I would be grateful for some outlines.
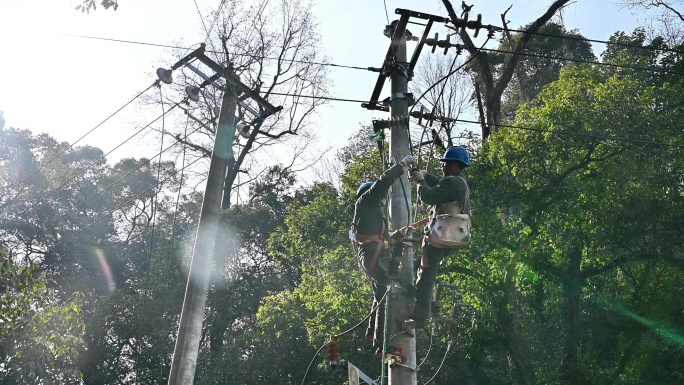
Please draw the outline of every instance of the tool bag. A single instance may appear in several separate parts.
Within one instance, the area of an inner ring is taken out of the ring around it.
[[[460,177],[466,184],[467,189],[465,203],[463,209],[456,201],[443,204],[439,208],[439,214],[437,208],[433,209],[431,224],[426,236],[428,243],[435,247],[442,248],[463,248],[469,245],[471,237],[471,230],[469,190],[467,183],[464,178]]]

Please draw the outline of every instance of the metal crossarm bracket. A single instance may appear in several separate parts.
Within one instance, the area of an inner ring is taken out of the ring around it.
[[[225,70],[222,66],[215,62],[204,54],[205,45],[203,43],[197,51],[196,57],[215,72],[223,77],[226,81],[229,84],[244,94],[248,96],[256,102],[267,111],[269,115],[282,110],[282,106],[276,107],[274,106],[256,92],[241,82],[239,78],[230,71]]]
[[[396,23],[391,43],[383,62],[382,70],[380,72],[371,96],[369,103],[363,103],[361,107],[371,110],[379,110],[388,112],[389,108],[381,103],[379,100],[384,84],[393,70],[400,70],[408,79],[412,78],[414,69],[431,28],[434,22],[442,22],[447,23],[451,20],[445,17],[398,8],[394,12],[400,16],[400,20]],[[421,38],[412,55],[411,60],[407,63],[396,63],[394,53],[400,38],[406,33],[406,27],[411,17],[428,20]]]
[[[205,49],[205,45],[203,43],[200,47],[195,50],[181,59],[170,68],[171,71],[175,70],[179,68],[184,65],[188,64],[192,59],[197,58],[199,54],[203,54]]]

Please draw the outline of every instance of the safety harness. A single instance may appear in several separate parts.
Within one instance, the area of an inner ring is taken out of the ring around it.
[[[386,229],[385,221],[383,219],[380,234],[368,235],[359,234],[355,232],[354,234],[355,238],[354,244],[359,247],[365,244],[372,243],[376,243],[377,245],[374,253],[368,270],[367,275],[371,276],[378,262],[380,254],[385,247],[385,240],[384,236]]]

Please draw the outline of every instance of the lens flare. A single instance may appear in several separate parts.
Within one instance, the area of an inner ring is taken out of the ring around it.
[[[613,309],[618,313],[630,318],[639,323],[652,330],[661,336],[666,339],[684,346],[684,336],[677,334],[673,329],[662,323],[657,322],[641,316],[622,305],[614,302],[609,303],[609,307]]]
[[[110,292],[112,292],[116,289],[116,285],[114,281],[110,266],[102,250],[98,248],[94,248],[94,252],[100,266],[106,285]]]

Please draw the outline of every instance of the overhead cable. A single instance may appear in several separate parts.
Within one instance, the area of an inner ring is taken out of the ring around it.
[[[619,42],[594,39],[570,35],[557,35],[539,32],[534,32],[522,30],[506,28],[508,29],[505,29],[511,32],[522,33],[541,36],[564,39],[588,42],[591,43],[598,43],[608,45],[614,45],[626,48],[632,48],[656,51],[672,52],[673,53],[684,54],[684,51],[679,50],[670,48],[661,48],[650,46],[644,46],[633,44]]]
[[[47,225],[42,227],[41,229],[30,236],[29,238],[33,238],[40,234],[62,218],[88,203],[93,199],[112,188],[112,187],[132,174],[140,170],[147,165],[150,164],[153,159],[159,156],[161,162],[161,155],[170,149],[178,145],[177,141],[164,149],[163,148],[156,154],[149,158],[148,158],[136,167],[101,189],[91,196],[82,202],[78,204],[72,209],[64,213],[48,223]],[[191,134],[199,130],[201,126],[189,133]],[[158,173],[161,170],[157,169]],[[54,190],[49,194],[46,197],[50,195]],[[163,117],[166,112],[161,116]],[[64,186],[63,184],[60,188]],[[162,134],[163,136],[163,129]]]
[[[151,187],[134,196],[128,200],[102,215],[87,225],[76,232],[70,235],[59,240],[55,245],[62,243],[70,239],[91,227],[93,225],[103,219],[109,216],[116,211],[122,208],[140,197],[145,195],[149,191],[157,187],[152,185]],[[198,158],[193,161],[180,170],[177,170],[169,176],[173,176],[180,172],[188,168],[204,158]]]
[[[19,182],[17,188],[19,189],[17,196],[21,193],[26,186],[25,183],[29,180],[44,168],[53,162],[69,150],[74,148],[74,146],[101,126],[118,113],[141,96],[156,84],[156,81],[144,90],[140,92],[130,100],[107,117],[79,138],[66,148],[59,152],[43,163],[32,173]]]
[[[149,275],[152,256],[154,250],[155,234],[157,219],[158,203],[158,197],[160,190],[160,183],[161,171],[162,155],[164,151],[165,117],[165,112],[162,88],[159,87],[160,104],[162,111],[162,122],[160,144],[160,149],[158,155],[156,181],[156,185],[154,193],[154,197],[151,203],[151,211],[150,218],[151,222],[150,239],[148,250],[147,263],[145,269],[145,282],[144,286],[142,310],[139,322],[139,336],[142,336],[142,326],[147,314],[147,302],[149,282]]]
[[[126,139],[122,142],[117,145],[112,149],[103,155],[102,156],[103,160],[104,159],[113,152],[122,146],[141,133],[164,116],[174,109],[186,99],[182,101],[177,103],[162,114],[141,128]],[[85,168],[83,174],[73,176],[65,182],[45,195],[44,198],[46,198],[50,196],[63,187],[70,183],[78,177],[82,175],[86,172],[91,170],[97,163],[92,163],[91,165]]]
[[[335,335],[334,337],[341,337],[351,333],[365,323],[372,315],[381,305],[385,301],[387,294],[390,290],[387,290],[381,299],[363,319],[353,326],[341,333]],[[320,353],[327,345],[326,343],[320,347],[312,358],[309,364],[302,380],[301,385],[305,385],[307,380],[308,374],[316,358]]]
[[[364,67],[338,64],[323,62],[279,58],[241,53],[231,53],[232,56],[240,56],[249,57],[257,59],[274,60],[296,63],[309,64],[343,68],[356,69],[374,72],[378,70],[371,67]],[[69,34],[65,34],[66,36],[98,40],[123,43],[142,45],[165,48],[190,50],[192,48],[173,45],[151,43],[127,40],[111,38],[89,36],[85,35]],[[220,52],[208,50],[206,52],[218,53]]]
[[[533,57],[556,60],[575,62],[585,64],[591,64],[611,67],[631,69],[641,71],[648,71],[674,75],[684,76],[684,72],[672,71],[655,67],[643,67],[624,64],[618,64],[603,62],[571,58],[551,56],[549,55],[537,54],[526,52],[516,52],[503,50],[482,48],[482,51],[493,52],[507,54],[511,54],[523,56]],[[461,48],[465,48],[465,46],[461,46]]]
[[[640,144],[652,145],[679,148],[684,148],[684,144],[678,144],[640,139],[636,139],[616,136],[604,135],[578,132],[568,131],[552,130],[530,127],[516,125],[502,124],[491,124],[492,126],[539,132],[555,134],[590,138],[591,139],[608,140],[628,142]],[[451,119],[452,121],[476,124],[480,125],[481,122],[472,120],[462,119]]]

